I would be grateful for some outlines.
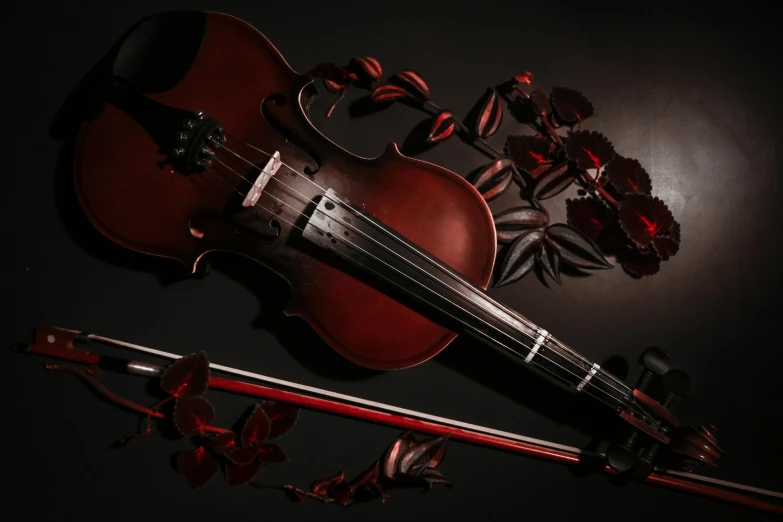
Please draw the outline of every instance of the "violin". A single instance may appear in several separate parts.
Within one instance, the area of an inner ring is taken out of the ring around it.
[[[134,251],[179,261],[193,276],[204,275],[211,253],[226,252],[247,256],[288,281],[292,297],[284,313],[304,319],[332,349],[357,365],[380,370],[402,369],[425,362],[443,350],[459,334],[472,335],[615,411],[630,427],[624,439],[616,441],[607,454],[608,464],[618,471],[646,476],[661,458],[677,458],[684,467],[699,463],[716,466],[723,457],[712,428],[681,425],[671,412],[671,405],[691,389],[686,373],[671,369],[667,353],[652,347],[641,356],[642,376],[633,388],[517,312],[486,295],[493,268],[497,242],[491,211],[477,190],[462,177],[438,165],[404,156],[393,143],[377,158],[357,157],[326,138],[310,121],[307,111],[317,94],[311,75],[294,72],[269,40],[248,23],[223,13],[181,12],[151,16],[132,27],[110,53],[111,79],[104,87],[101,111],[82,125],[74,149],[73,180],[79,203],[92,224],[111,241]]]

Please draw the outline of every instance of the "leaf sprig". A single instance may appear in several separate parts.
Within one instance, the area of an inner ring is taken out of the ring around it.
[[[499,249],[495,286],[506,285],[522,278],[536,267],[559,283],[561,266],[566,265],[577,271],[612,268],[606,257],[614,257],[628,274],[636,278],[657,274],[661,263],[676,255],[680,246],[680,227],[663,201],[653,196],[651,178],[638,160],[619,156],[610,141],[601,133],[582,129],[583,123],[594,114],[594,107],[582,93],[573,89],[556,86],[548,93],[534,83],[533,73],[525,71],[487,90],[476,105],[477,109],[463,122],[433,102],[430,88],[420,74],[408,69],[400,71],[383,80],[383,70],[377,58],[365,57],[352,60],[347,67],[321,63],[309,72],[316,77],[321,77],[327,89],[340,95],[327,112],[328,118],[351,86],[369,90],[368,100],[382,108],[398,101],[418,108],[432,117],[426,144],[433,145],[456,136],[491,159],[468,178],[487,201],[495,199],[515,183],[520,189],[520,197],[529,204],[510,209],[495,216],[498,240],[503,248]],[[541,202],[560,194],[576,182],[582,197],[566,200],[567,224],[552,224]],[[503,152],[499,151],[485,140],[498,133],[506,110],[519,122],[530,127],[535,134],[508,135]],[[534,215],[534,223],[523,221]]]

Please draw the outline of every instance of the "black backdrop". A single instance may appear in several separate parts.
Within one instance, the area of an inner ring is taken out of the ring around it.
[[[777,3],[729,5],[674,3],[564,6],[562,2],[356,2],[246,2],[242,4],[138,0],[130,3],[17,2],[0,19],[3,63],[3,248],[1,339],[6,345],[30,339],[30,329],[39,323],[69,326],[178,352],[205,350],[217,362],[582,447],[601,432],[602,418],[585,403],[566,396],[524,368],[510,366],[487,349],[462,340],[422,366],[383,374],[358,370],[331,353],[299,319],[282,317],[283,284],[241,261],[219,260],[206,280],[176,280],[172,264],[118,251],[85,228],[54,187],[61,143],[49,135],[53,115],[80,78],[133,22],[156,11],[191,8],[223,11],[245,19],[265,33],[298,72],[322,61],[346,62],[352,56],[375,55],[388,72],[410,67],[424,74],[438,103],[463,115],[487,87],[524,70],[532,70],[542,86],[561,85],[582,90],[598,109],[588,126],[606,134],[621,154],[639,159],[652,175],[654,192],[668,202],[683,230],[682,251],[654,277],[634,281],[617,268],[546,289],[534,276],[491,293],[599,362],[616,355],[630,361],[632,380],[639,373],[635,360],[646,345],[664,346],[695,379],[695,391],[677,410],[684,419],[715,423],[727,458],[716,476],[776,489],[783,489],[780,423],[780,242],[779,76],[773,46]],[[603,475],[578,476],[562,466],[453,442],[442,469],[458,488],[395,493],[390,501],[344,508],[311,502],[291,505],[280,492],[227,487],[217,479],[193,494],[170,466],[170,456],[190,443],[158,439],[121,449],[108,449],[114,440],[135,432],[136,417],[102,401],[72,376],[46,373],[39,358],[2,351],[5,520],[310,519],[329,520],[514,519],[756,520],[764,515],[708,500],[643,485],[615,486]],[[263,481],[302,484],[343,469],[354,476],[380,454],[397,430],[306,411],[283,443],[291,462],[262,470]],[[331,139],[362,156],[377,156],[389,141],[400,142],[424,116],[402,105],[366,118],[350,119],[346,104],[327,122],[321,116],[331,100],[327,95],[314,106],[314,121]],[[421,156],[464,174],[481,164],[483,157],[453,140]],[[219,423],[229,424],[254,401],[213,392]],[[143,380],[111,376],[113,389],[145,401]],[[498,146],[515,125],[509,118],[492,142]],[[513,193],[492,204],[494,210],[515,204]],[[563,218],[563,197],[559,197],[554,218]]]

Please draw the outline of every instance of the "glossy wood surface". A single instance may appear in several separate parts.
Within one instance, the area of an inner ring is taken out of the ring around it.
[[[257,171],[224,152],[217,157],[223,162],[212,170],[185,176],[157,163],[165,158],[147,132],[129,115],[109,103],[100,117],[83,126],[75,152],[74,180],[80,203],[93,224],[106,236],[129,249],[179,260],[194,274],[209,252],[228,251],[252,257],[287,279],[292,288],[292,299],[285,312],[303,317],[334,349],[357,364],[377,369],[396,369],[418,364],[437,354],[457,335],[314,254],[300,238],[301,214],[324,188],[332,188],[481,287],[488,285],[495,256],[495,235],[490,211],[477,191],[461,177],[436,165],[402,156],[393,144],[377,159],[355,157],[324,137],[309,121],[300,103],[312,80],[291,70],[276,49],[255,28],[231,16],[209,13],[200,52],[186,76],[172,89],[148,96],[163,104],[190,110],[200,109],[219,120],[228,135],[227,147],[255,165],[263,165],[268,157],[252,147],[268,152],[279,151],[285,164],[268,185],[256,208],[242,209],[235,201],[247,178],[255,179]],[[273,239],[264,234],[273,218],[281,233]],[[203,237],[191,233],[191,225],[196,222]],[[309,168],[318,170],[311,176],[297,174]]]

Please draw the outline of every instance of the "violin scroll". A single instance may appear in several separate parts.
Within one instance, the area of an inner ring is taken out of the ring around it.
[[[606,454],[608,465],[617,472],[639,479],[644,479],[654,470],[656,465],[664,463],[668,466],[689,470],[696,464],[719,465],[723,454],[717,443],[715,436],[716,429],[712,426],[705,425],[698,428],[682,425],[670,411],[677,400],[685,397],[691,392],[691,380],[688,374],[680,369],[670,369],[670,359],[665,351],[657,347],[648,347],[638,359],[643,368],[634,390],[634,396],[638,409],[620,413],[621,417],[633,427],[622,442],[611,444]]]

